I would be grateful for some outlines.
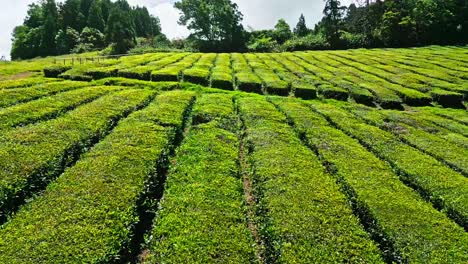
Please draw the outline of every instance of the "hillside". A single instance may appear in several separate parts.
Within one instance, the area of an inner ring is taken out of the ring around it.
[[[62,57],[0,64],[0,263],[368,263],[468,263],[468,118],[466,99],[468,95],[468,47],[433,47],[411,49],[385,49],[280,53],[155,53],[110,59],[82,55],[88,58]]]

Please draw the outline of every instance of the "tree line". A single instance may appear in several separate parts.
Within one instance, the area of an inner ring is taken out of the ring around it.
[[[154,51],[162,49],[180,49],[196,51],[221,52],[239,52],[254,51],[258,52],[383,47],[404,47],[436,44],[443,45],[464,44],[468,43],[468,0],[359,0],[348,6],[343,6],[339,0],[325,0],[324,17],[312,28],[307,28],[306,16],[301,15],[294,29],[281,18],[271,30],[245,29],[242,24],[243,16],[237,5],[230,0],[180,0],[173,5],[181,12],[179,24],[186,26],[192,33],[186,38],[169,41],[161,32],[161,27],[158,18],[151,15],[145,7],[131,7],[126,0],[68,0],[59,5],[53,0],[42,0],[37,4],[30,5],[24,24],[15,28],[13,35],[13,47],[11,53],[13,59],[62,54],[106,48],[109,53],[123,53],[134,47],[134,51]]]
[[[45,56],[84,52],[108,47],[111,53],[124,53],[134,46],[138,37],[152,38],[161,34],[160,20],[150,14],[146,7],[131,7],[126,0],[118,0],[114,2],[110,0],[67,0],[62,3],[58,3],[54,0],[42,0],[29,6],[23,25],[16,27],[13,33],[13,43],[11,53],[12,59],[24,59]]]

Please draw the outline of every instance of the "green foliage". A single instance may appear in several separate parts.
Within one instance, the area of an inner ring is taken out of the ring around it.
[[[399,138],[374,126],[369,125],[350,114],[345,112],[348,111],[354,111],[355,107],[348,105],[341,106],[347,111],[340,110],[333,105],[315,105],[316,109],[326,116],[341,129],[355,137],[377,154],[381,158],[387,161],[396,169],[400,172],[399,174],[404,182],[410,182],[424,197],[432,202],[436,207],[441,209],[449,216],[462,226],[466,228],[468,225],[468,203],[465,198],[468,191],[465,177],[451,170],[441,163],[429,155],[425,154],[410,146],[400,141]]]
[[[44,76],[50,78],[56,78],[61,74],[71,69],[72,68],[71,66],[57,65],[56,66],[52,66],[45,68],[44,67],[43,73],[44,71]]]
[[[284,19],[280,19],[275,26],[273,31],[273,35],[276,41],[280,44],[282,44],[292,37],[293,35],[290,27]]]
[[[42,8],[44,23],[42,27],[42,32],[40,48],[42,55],[48,56],[56,54],[56,37],[58,30],[57,19],[58,21],[58,13],[57,6],[54,0],[45,0],[42,5],[44,6]]]
[[[395,120],[388,116],[382,113],[377,113],[366,111],[360,111],[358,113],[360,117],[377,126],[394,134],[411,145],[431,155],[445,163],[451,167],[465,175],[468,175],[468,161],[466,157],[468,157],[468,150],[462,146],[458,146],[434,134],[421,130],[400,122],[399,120]]]
[[[294,30],[294,32],[295,36],[299,37],[303,37],[307,36],[311,32],[307,27],[304,15],[302,13],[297,24]]]
[[[373,262],[378,263],[382,262],[376,246],[368,237],[360,225],[358,219],[354,217],[345,196],[341,193],[337,184],[324,170],[315,154],[301,143],[295,132],[290,128],[284,115],[278,112],[272,104],[266,102],[264,98],[239,98],[240,114],[246,128],[246,139],[250,150],[249,155],[249,160],[252,167],[254,195],[259,199],[256,205],[261,236],[266,239],[266,252],[265,257],[267,262],[304,263],[317,263],[349,261],[359,263]],[[334,219],[329,221],[324,219]]]
[[[323,11],[324,15],[323,22],[324,32],[330,44],[334,47],[340,47],[340,42],[341,34],[340,32],[342,20],[344,13],[345,7],[341,6],[341,2],[338,0],[325,0],[325,7]]]
[[[242,49],[244,31],[241,23],[242,15],[238,9],[237,4],[233,3],[229,0],[182,0],[173,5],[183,13],[179,19],[179,24],[186,25],[188,29],[192,31],[192,36],[198,43],[199,47],[206,48],[211,51],[230,51]]]
[[[55,82],[43,83],[25,88],[20,88],[4,89],[0,90],[0,107],[5,107],[14,105],[20,103],[31,101],[45,96],[80,88],[85,86],[89,86],[89,84],[83,82],[57,81]]]
[[[2,156],[0,163],[3,168],[0,179],[0,206],[2,219],[9,214],[11,209],[17,207],[19,202],[31,195],[31,191],[36,190],[52,179],[58,176],[86,147],[91,145],[95,140],[101,138],[111,128],[113,123],[143,104],[154,95],[154,92],[137,90],[129,90],[102,97],[90,104],[79,107],[59,118],[37,124],[15,129],[2,133],[0,140],[2,143],[0,149]],[[9,257],[2,254],[1,257]]]
[[[25,59],[74,52],[78,53],[102,48],[113,43],[112,53],[123,53],[134,46],[134,38],[143,37],[150,39],[161,34],[160,22],[158,18],[152,16],[145,7],[130,8],[126,0],[119,0],[114,3],[109,0],[67,0],[62,4],[58,4],[53,0],[45,0],[37,4],[30,4],[28,14],[23,24],[15,29],[13,35],[13,46],[11,52],[12,59]],[[103,33],[107,34],[104,40]],[[79,31],[81,34],[78,39]]]
[[[330,48],[330,46],[324,36],[320,35],[314,35],[310,34],[303,37],[296,37],[288,40],[282,45],[282,49],[286,51],[294,51],[315,50],[325,50]]]
[[[278,43],[270,37],[260,37],[262,38],[255,39],[254,42],[250,43],[248,46],[249,51],[256,52],[270,52],[278,50]]]
[[[71,52],[73,48],[77,46],[77,45],[80,41],[80,36],[79,32],[72,28],[68,27],[64,30],[59,30],[56,38],[57,44],[57,52],[60,54],[66,54]]]
[[[113,43],[112,52],[114,54],[123,54],[135,45],[135,38],[136,34],[134,30],[134,26],[130,14],[119,8],[114,8],[110,13],[108,21],[106,28],[106,38],[108,42]]]
[[[89,10],[89,13],[87,23],[87,27],[98,30],[101,32],[104,32],[105,26],[105,22],[103,17],[102,12],[101,6],[99,1],[93,1]]]
[[[132,231],[138,220],[137,209],[141,204],[140,198],[151,181],[157,181],[157,172],[155,166],[166,153],[168,146],[174,139],[174,130],[180,128],[161,124],[162,120],[154,116],[160,113],[180,120],[190,97],[176,92],[166,94],[144,109],[131,115],[117,126],[112,133],[81,158],[77,164],[63,174],[57,181],[50,185],[43,195],[25,207],[1,230],[3,234],[0,239],[1,257],[2,262],[19,263],[26,261],[73,263],[78,261],[95,262],[110,262],[119,259],[122,247],[129,246]],[[179,103],[176,108],[165,108],[159,105],[172,96],[180,98],[185,103]],[[60,228],[56,228],[54,221],[61,221]],[[52,207],[56,214],[49,214]],[[34,247],[41,240],[42,246]],[[24,240],[19,238],[29,238]]]
[[[122,89],[121,87],[87,87],[83,88],[61,93],[51,96],[6,108],[0,109],[0,129],[6,129],[11,127],[24,126],[38,121],[47,120],[60,115],[83,104],[90,102],[110,92]]]
[[[299,132],[304,134],[307,142],[315,149],[322,158],[324,162],[335,175],[352,202],[355,210],[368,227],[368,231],[381,243],[386,261],[429,262],[447,261],[461,264],[466,258],[465,250],[467,243],[468,237],[464,230],[449,219],[442,213],[435,210],[433,206],[420,198],[417,193],[402,183],[387,164],[377,158],[356,140],[329,125],[325,118],[318,114],[311,112],[310,108],[297,102],[287,103],[278,103],[294,123]],[[315,109],[327,108],[327,104],[315,102],[310,104]]]
[[[190,263],[223,262],[243,263],[254,261],[255,256],[252,237],[244,222],[245,207],[243,203],[242,182],[237,176],[237,170],[239,142],[236,133],[236,120],[231,96],[225,95],[212,94],[202,96],[199,102],[195,104],[193,116],[194,124],[176,155],[169,173],[165,198],[161,205],[152,235],[153,239],[150,247],[154,255],[146,263],[161,263],[192,262]],[[181,245],[174,249],[173,244]]]

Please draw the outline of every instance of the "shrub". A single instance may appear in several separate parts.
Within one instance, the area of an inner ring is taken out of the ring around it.
[[[285,42],[281,47],[282,50],[289,51],[295,51],[316,50],[323,50],[330,49],[330,45],[327,41],[325,37],[322,35],[311,35],[313,34],[302,37],[295,37]]]
[[[277,42],[271,38],[269,37],[261,37],[261,38],[253,40],[254,41],[250,44],[248,46],[249,51],[254,52],[271,52],[278,51],[279,46]]]
[[[54,65],[56,66],[52,66],[44,68],[43,73],[44,71],[44,76],[48,78],[56,78],[61,74],[71,69],[73,67],[69,66],[59,65]]]

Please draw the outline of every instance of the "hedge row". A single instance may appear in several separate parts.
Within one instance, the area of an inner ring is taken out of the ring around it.
[[[0,109],[0,129],[6,129],[18,126],[24,126],[36,122],[53,118],[79,106],[92,101],[110,92],[122,89],[121,87],[104,87],[98,86],[96,87],[90,87],[74,90],[67,92],[60,93],[56,95],[40,99],[6,108]]]
[[[161,122],[153,116],[160,113],[182,121],[184,111],[194,94],[190,93],[168,92],[159,97],[145,109],[134,113],[124,120],[106,137],[80,159],[76,165],[69,169],[55,182],[48,187],[44,194],[25,206],[6,224],[0,230],[0,263],[105,263],[123,261],[121,254],[128,247],[134,233],[134,227],[138,220],[138,206],[149,182],[159,178],[155,166],[167,152],[168,147],[174,139],[174,130],[181,129],[172,126],[166,127],[157,124]],[[176,108],[168,109],[161,107],[160,102],[169,101],[174,102],[173,97],[180,101]]]
[[[205,86],[210,86],[210,81],[211,69],[213,66],[217,55],[212,53],[203,54],[199,60],[194,63],[192,67],[183,71],[182,75],[182,79],[184,82],[188,82]]]
[[[291,88],[295,95],[297,97],[305,99],[315,99],[317,96],[317,87],[310,81],[310,78],[302,78],[309,75],[305,69],[288,60],[285,58],[281,57],[281,54],[269,54],[269,58],[272,60],[268,60],[268,65],[273,62],[280,65],[280,68],[278,68],[278,75],[284,80],[289,80],[291,84]]]
[[[90,84],[85,82],[59,81],[61,82],[53,82],[41,84],[25,88],[18,88],[6,89],[0,90],[0,107],[6,107],[25,102],[31,101],[45,96],[57,94],[58,93],[76,89],[87,86],[90,86]]]
[[[436,135],[413,127],[398,121],[399,120],[392,120],[390,115],[386,115],[385,113],[362,107],[353,110],[354,113],[368,122],[390,132],[391,132],[406,142],[431,155],[444,162],[453,168],[459,171],[465,175],[468,175],[468,149],[465,148],[452,143]]]
[[[200,53],[192,53],[182,58],[178,61],[165,67],[158,70],[153,70],[151,73],[151,81],[179,81],[182,79],[182,75],[183,70],[190,68],[194,63],[200,59],[201,55]]]
[[[306,53],[302,53],[301,57],[309,63],[315,66],[316,71],[315,73],[320,76],[326,81],[333,85],[345,90],[349,95],[352,98],[357,102],[369,105],[374,101],[374,97],[372,93],[368,90],[358,85],[348,81],[343,78],[349,74],[350,68],[341,69],[344,67],[335,61],[323,57],[318,55],[313,57]],[[337,97],[329,97],[341,100],[346,100],[349,96],[339,96]]]
[[[434,107],[423,107],[419,108],[414,108],[423,112],[434,114],[442,117],[445,119],[453,120],[462,124],[467,125],[468,125],[468,114],[466,110],[446,109]]]
[[[242,54],[235,53],[231,55],[232,63],[232,67],[234,71],[234,76],[236,85],[239,90],[248,92],[252,92],[256,93],[261,94],[263,93],[262,88],[262,80],[254,73],[252,69],[249,65],[246,59]]]
[[[339,130],[329,126],[327,121],[321,116],[312,112],[310,108],[299,102],[282,100],[275,103],[285,112],[305,138],[308,144],[317,151],[329,168],[335,174],[354,206],[355,210],[360,216],[367,229],[379,243],[386,260],[390,262],[427,263],[463,263],[467,261],[468,237],[464,230],[449,219],[442,213],[434,209],[431,204],[424,202],[414,191],[403,184],[388,165],[374,156],[355,140]],[[313,103],[312,108],[319,103]]]
[[[30,78],[15,80],[10,80],[0,81],[0,90],[3,89],[20,88],[24,87],[28,87],[46,83],[58,81],[58,79],[51,78],[35,77],[30,77]]]
[[[131,78],[140,80],[144,80],[149,81],[151,78],[151,73],[152,71],[163,67],[171,63],[175,62],[178,58],[185,55],[174,56],[164,53],[160,53],[155,56],[152,61],[149,62],[142,65],[138,65],[133,67],[119,69],[117,75],[121,77]]]
[[[120,91],[103,97],[95,101],[77,108],[59,118],[44,122],[3,132],[0,137],[0,151],[2,158],[0,162],[1,169],[0,174],[0,215],[2,219],[23,202],[23,199],[43,187],[46,183],[60,174],[66,166],[74,162],[83,151],[104,136],[114,126],[117,121],[128,113],[145,104],[155,95],[155,91],[137,90]]]
[[[218,54],[218,55],[215,61],[214,66],[211,70],[211,87],[223,89],[228,90],[234,90],[233,75],[233,71],[231,67],[231,59],[230,54]]]
[[[456,93],[463,100],[463,94],[450,92],[451,89],[457,92],[466,90],[462,88],[456,88],[453,84],[434,79],[429,76],[421,76],[419,73],[421,69],[418,69],[418,74],[407,71],[407,67],[400,63],[395,63],[394,58],[388,59],[363,56],[353,56],[344,53],[339,55],[337,60],[343,61],[343,63],[351,65],[357,69],[363,74],[370,74],[385,80],[382,84],[398,93],[403,98],[406,103],[413,105],[423,105],[428,103],[431,99],[447,106],[455,106],[459,105],[461,101],[457,101]],[[442,89],[436,89],[437,93],[423,94],[426,92],[432,92],[434,87],[446,88],[449,92]],[[372,66],[368,66],[369,60],[376,61]],[[384,62],[384,65],[379,64]]]
[[[409,113],[413,116],[417,116],[420,118],[432,123],[436,124],[436,125],[447,129],[452,132],[460,134],[466,137],[468,137],[468,125],[463,124],[450,119],[444,118],[440,116],[424,111],[418,111],[414,113],[413,112]],[[468,113],[466,116],[468,117]],[[460,110],[463,111],[465,110]]]
[[[245,222],[245,206],[243,202],[242,183],[238,176],[238,153],[239,143],[236,133],[236,125],[232,99],[230,95],[211,94],[202,96],[195,105],[193,113],[193,126],[178,151],[169,173],[164,196],[155,222],[150,249],[153,254],[144,262],[151,263],[253,263],[255,259],[253,240]]]
[[[268,65],[264,64],[262,60],[255,54],[251,53],[244,55],[248,63],[255,73],[262,81],[263,87],[267,93],[277,95],[285,96],[289,95],[290,90],[289,87],[289,83],[281,79],[272,68]]]
[[[402,103],[414,106],[423,106],[435,102],[445,107],[464,108],[463,102],[468,95],[468,86],[464,78],[468,78],[468,73],[464,73],[463,69],[456,64],[457,70],[448,69],[395,52],[361,50],[355,51],[303,52],[272,54],[210,54],[188,53],[158,53],[124,57],[114,61],[106,61],[94,66],[78,65],[59,76],[67,79],[87,81],[94,79],[117,76],[150,81],[182,81],[229,90],[234,86],[243,91],[276,95],[287,96],[293,93],[298,97],[306,99],[313,99],[319,94],[326,98],[345,100],[352,99],[358,103],[370,105],[377,101],[383,108],[402,109]],[[49,69],[53,72],[60,69]],[[452,54],[449,61],[454,59]]]
[[[374,91],[378,91],[383,89],[391,91],[399,97],[404,102],[411,105],[428,105],[431,101],[431,97],[428,95],[417,90],[407,88],[399,84],[399,82],[395,83],[394,80],[388,78],[387,74],[385,72],[375,68],[374,65],[362,64],[354,61],[350,59],[344,55],[334,56],[332,58],[346,66],[348,70],[354,68],[352,71],[354,75],[359,77],[372,83],[373,86],[383,87],[374,89]],[[369,85],[364,87],[370,87]],[[332,56],[327,56],[330,58]]]
[[[139,88],[154,89],[152,90],[167,91],[176,89],[180,86],[179,82],[152,82],[133,79],[129,79],[120,77],[109,77],[111,78],[106,78],[98,80],[93,82],[94,85],[119,86]]]
[[[462,135],[464,133],[468,133],[468,127],[461,124],[452,124],[448,126],[460,133],[455,132],[455,133],[450,130],[425,119],[424,118],[428,114],[422,113],[413,114],[415,112],[405,111],[383,111],[387,119],[396,122],[401,122],[415,128],[436,136],[442,139],[460,146],[463,146],[464,148],[468,148],[468,138]],[[450,124],[450,120],[446,122]],[[430,114],[429,117],[433,117]]]
[[[360,225],[358,219],[354,216],[346,198],[340,191],[339,187],[331,176],[327,174],[314,153],[303,145],[293,130],[287,125],[287,121],[284,115],[278,112],[272,104],[266,102],[264,98],[240,98],[239,103],[241,117],[246,128],[247,140],[250,152],[248,158],[252,166],[254,193],[258,202],[256,206],[261,236],[265,241],[267,250],[265,261],[269,263],[330,263],[335,262],[378,263],[382,262],[378,249]]]
[[[468,179],[462,175],[450,169],[443,164],[432,157],[419,151],[416,149],[403,143],[395,136],[374,126],[369,125],[358,119],[348,112],[353,106],[345,106],[346,112],[330,103],[328,104],[314,104],[313,107],[322,114],[327,116],[337,127],[356,138],[382,159],[390,163],[399,173],[400,177],[403,181],[417,190],[427,199],[431,201],[435,206],[448,214],[449,216],[466,229],[468,228]]]
[[[145,54],[143,55],[122,57],[118,59],[114,60],[105,61],[103,66],[98,65],[97,67],[93,68],[88,67],[85,71],[85,75],[89,75],[94,79],[100,79],[110,77],[114,77],[118,76],[119,71],[145,64],[151,63],[153,61],[159,61],[159,58],[166,56],[159,54]]]

